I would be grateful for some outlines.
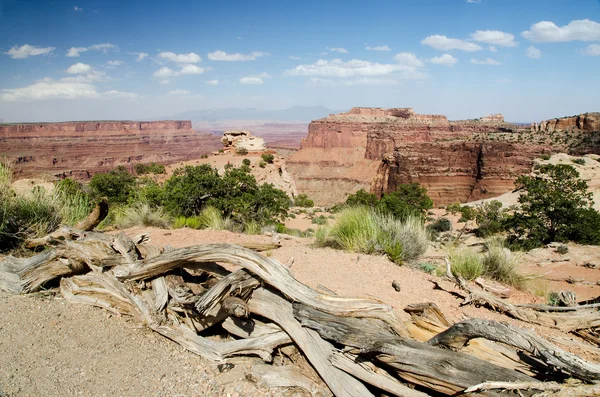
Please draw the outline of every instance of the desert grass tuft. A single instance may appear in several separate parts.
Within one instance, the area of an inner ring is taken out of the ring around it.
[[[517,259],[511,251],[505,247],[503,238],[493,237],[486,240],[485,245],[486,250],[483,255],[483,260],[484,272],[486,276],[498,281],[515,287],[521,289],[525,287],[527,278],[518,272],[517,267]]]
[[[162,208],[154,208],[146,203],[138,203],[124,208],[116,214],[115,224],[120,228],[127,228],[135,226],[150,226],[164,228],[170,228],[170,220],[168,215],[164,212]]]
[[[451,266],[452,273],[470,281],[483,275],[485,270],[485,267],[483,263],[483,259],[481,255],[467,248],[458,249],[452,246],[448,251],[448,256]]]

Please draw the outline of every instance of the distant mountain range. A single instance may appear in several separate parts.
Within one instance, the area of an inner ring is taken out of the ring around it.
[[[259,120],[280,121],[293,122],[291,121],[306,122],[325,117],[332,113],[338,113],[339,111],[326,108],[322,106],[310,106],[306,107],[300,106],[296,106],[282,110],[269,110],[253,108],[233,108],[211,109],[189,111],[176,114],[169,117],[171,119],[190,120],[194,122],[213,122],[223,120]]]

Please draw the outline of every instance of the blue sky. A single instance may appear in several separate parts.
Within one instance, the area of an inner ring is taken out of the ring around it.
[[[332,109],[346,109],[354,106],[413,107],[419,113],[444,114],[453,119],[472,118],[491,113],[504,113],[507,120],[528,122],[600,109],[600,0],[489,0],[293,1],[177,0],[169,1],[81,0],[75,1],[35,0],[0,0],[0,118],[7,122],[101,119],[139,119],[165,117],[189,110],[230,107],[251,107],[281,109],[293,106],[322,105]]]

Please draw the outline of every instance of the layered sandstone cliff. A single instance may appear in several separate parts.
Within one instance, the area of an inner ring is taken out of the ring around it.
[[[218,149],[222,146],[218,137],[208,134],[194,131],[190,121],[97,121],[93,122],[73,122],[0,125],[0,156],[5,156],[14,161],[17,177],[52,176],[65,176],[79,178],[87,178],[97,172],[109,170],[119,165],[132,165],[136,163],[158,162],[164,164],[198,158],[202,155]]]
[[[570,132],[574,131],[595,132],[600,131],[600,112],[594,112],[592,113],[587,113],[579,115],[548,120],[532,124],[532,130],[540,132],[546,132],[565,131]]]
[[[498,114],[470,120],[452,121],[441,115],[419,115],[409,108],[355,108],[349,111],[314,121],[310,124],[307,138],[303,140],[300,150],[288,159],[288,166],[295,179],[300,193],[306,193],[320,205],[343,201],[347,195],[362,188],[380,195],[394,190],[402,183],[419,182],[427,188],[430,195],[438,205],[458,201],[462,202],[499,195],[513,188],[516,177],[531,171],[532,161],[542,153],[569,150],[568,141],[558,141],[554,135],[533,133],[530,129],[504,122],[504,118]],[[579,151],[588,150],[580,146]]]

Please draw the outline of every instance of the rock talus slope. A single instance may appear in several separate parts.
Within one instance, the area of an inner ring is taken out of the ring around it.
[[[72,122],[0,125],[0,155],[13,159],[18,178],[23,178],[45,174],[49,176],[63,176],[79,178],[88,178],[94,173],[111,169],[119,165],[150,162],[169,163],[197,158],[221,147],[219,137],[194,131],[190,121],[99,121],[97,122]]]
[[[302,141],[301,149],[288,159],[289,170],[295,178],[299,192],[306,193],[321,206],[344,200],[347,195],[363,188],[379,195],[395,190],[401,183],[418,182],[425,186],[437,205],[458,201],[463,202],[497,196],[512,189],[514,180],[520,175],[530,173],[534,158],[543,153],[566,151],[574,153],[591,153],[597,146],[590,140],[585,146],[576,146],[554,133],[560,131],[571,132],[575,129],[588,133],[599,130],[597,113],[577,116],[571,129],[566,129],[570,122],[563,121],[541,123],[545,126],[554,125],[552,130],[542,130],[505,123],[502,115],[497,114],[469,120],[450,121],[443,115],[421,115],[408,108],[354,108],[348,112],[313,121],[309,126],[308,136]]]

